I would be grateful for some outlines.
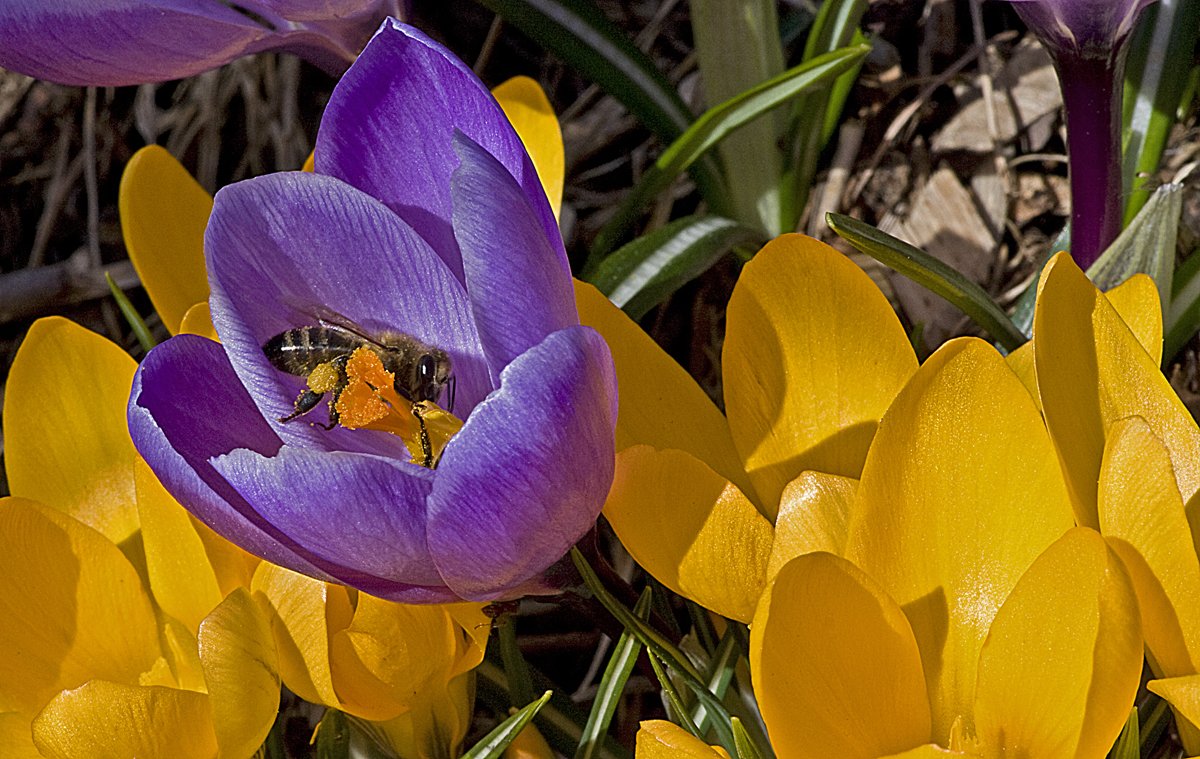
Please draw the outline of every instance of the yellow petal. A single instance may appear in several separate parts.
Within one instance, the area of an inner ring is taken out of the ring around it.
[[[189,513],[170,496],[144,462],[139,459],[135,462],[138,513],[142,526],[142,534],[150,582],[157,604],[168,614],[183,622],[195,633],[202,619],[221,602],[223,598],[202,542],[194,529]]]
[[[753,501],[755,495],[734,445],[726,419],[688,373],[636,324],[593,286],[575,280],[576,303],[582,324],[593,327],[606,339],[612,353],[618,378],[619,407],[615,450],[620,451],[633,445],[645,444],[661,450],[672,449],[687,451],[734,484]]]
[[[883,757],[880,759],[946,759],[950,757],[975,757],[980,755],[974,753],[955,751],[943,748],[935,744],[927,744],[904,752]]]
[[[444,688],[457,657],[458,627],[440,606],[414,606],[385,601],[360,592],[357,608],[350,626],[333,634],[330,640],[330,655],[333,679],[344,711],[372,721],[390,720],[414,704],[424,689],[431,687]]]
[[[733,438],[768,518],[774,519],[783,487],[805,469],[858,478],[879,418],[918,365],[904,330],[884,296],[866,274],[841,254],[821,242],[798,235],[785,235],[767,244],[743,270],[728,305],[727,328],[722,360],[726,409]]]
[[[857,480],[815,472],[805,472],[786,486],[781,500],[767,572],[768,579],[774,576],[784,564],[797,556],[816,551],[825,551],[839,556],[844,554],[851,505],[858,485]]]
[[[237,588],[201,624],[198,638],[199,650],[211,703],[213,726],[223,759],[249,759],[262,745],[273,725],[278,711],[280,694],[280,677],[272,632],[267,618],[245,588]]]
[[[532,722],[525,726],[518,735],[503,752],[504,759],[555,759],[556,755]]]
[[[492,618],[482,611],[489,604],[481,603],[459,603],[457,604],[447,604],[442,607],[460,627],[464,634],[464,645],[460,646],[459,660],[450,675],[456,676],[474,668],[482,662],[486,651],[487,642],[491,632]]]
[[[930,711],[917,643],[903,611],[871,578],[845,560],[826,552],[803,554],[784,566],[764,593],[751,627],[750,662],[754,690],[776,754],[790,759],[838,757],[842,759],[870,759],[910,749],[930,741]]]
[[[17,352],[8,378],[4,404],[5,457],[10,490],[13,495],[33,499],[71,515],[120,544],[137,530],[133,461],[138,457],[127,430],[126,407],[136,363],[114,343],[59,316],[35,321]]]
[[[1200,697],[1200,675],[1189,676],[1149,681],[1147,687],[1150,691],[1160,696],[1170,704],[1175,714],[1180,736],[1190,756],[1200,753]]]
[[[315,172],[315,151],[312,151],[306,159],[301,169],[301,171],[312,173]]]
[[[54,694],[96,678],[132,683],[159,658],[159,647],[153,610],[136,572],[121,551],[99,533],[57,511],[24,499],[0,498],[0,575],[6,579],[0,586],[0,647],[6,653],[0,657],[0,711],[19,711],[30,720]]]
[[[554,214],[558,217],[561,205],[565,166],[563,141],[558,119],[543,90],[537,82],[527,76],[518,76],[508,80],[491,91],[522,141],[537,171]]]
[[[1072,526],[1071,508],[1057,459],[1030,395],[994,349],[979,339],[963,338],[945,344],[923,364],[884,416],[867,460],[852,511],[846,555],[880,584],[905,610],[919,644],[929,682],[935,740],[947,735],[960,716],[968,733],[973,730],[972,709],[979,651],[994,615],[1020,577],[1039,554]]]
[[[179,329],[178,334],[194,334],[206,337],[215,341],[220,341],[212,324],[208,302],[199,302],[188,308],[182,319]]]
[[[1163,327],[1163,315],[1157,288],[1150,276],[1138,273],[1104,295],[1155,363],[1160,364],[1162,359]]]
[[[205,693],[207,692],[196,634],[187,626],[166,614],[159,614],[161,629],[160,634],[164,655],[151,671],[140,676],[138,685],[162,685]]]
[[[129,161],[122,176],[119,194],[119,211],[126,249],[153,304],[171,334],[178,334],[181,322],[187,310],[197,303],[208,300],[209,292],[203,249],[204,234],[214,201],[178,161],[159,145],[149,145],[138,151]]]
[[[1080,526],[1071,530],[1042,554],[1019,581],[996,616],[980,656],[975,717],[979,741],[989,756],[1034,756],[1049,759],[1103,759],[1124,726],[1138,688],[1142,664],[1142,637],[1137,601],[1130,578],[1122,562],[1095,531]]]
[[[1013,371],[1029,391],[1039,412],[1042,410],[1040,393],[1038,388],[1035,361],[1034,341],[1028,341],[1017,349],[1006,356],[1006,360]]]
[[[250,588],[253,575],[262,560],[258,557],[248,553],[217,534],[193,516],[191,520],[192,527],[203,543],[208,560],[214,572],[222,596],[227,596],[234,588],[241,587]]]
[[[336,604],[347,595],[344,588],[303,576],[267,562],[261,562],[250,587],[257,601],[267,609],[275,639],[280,672],[284,685],[306,701],[337,707],[341,705],[332,681],[329,658],[330,627],[327,619],[326,596],[332,597]]]
[[[1117,421],[1110,427],[1100,475],[1098,506],[1101,530],[1130,571],[1138,594],[1143,630],[1156,672],[1167,677],[1195,674],[1195,657],[1200,655],[1200,567],[1168,452],[1140,417]]]
[[[190,691],[159,687],[130,686],[95,680],[74,690],[64,692],[51,701],[33,723],[35,743],[47,759],[216,759],[218,750],[212,722],[208,696]]]
[[[33,743],[31,721],[17,712],[5,712],[0,714],[0,755],[10,759],[44,759]]]
[[[641,722],[636,736],[635,759],[714,759],[721,758],[728,759],[728,755],[722,748],[710,746],[673,723],[662,720],[650,720]]]
[[[656,451],[648,446],[635,446],[618,453],[614,481],[603,512],[630,554],[654,577],[673,590],[722,615],[747,623],[752,617],[765,580],[772,539],[772,527],[736,487],[689,454],[678,450]]]
[[[1157,366],[1107,300],[1068,257],[1060,254],[1048,264],[1043,274],[1034,325],[1038,380],[1044,407],[1046,423],[1065,469],[1079,524],[1095,528],[1097,483],[1104,447],[1105,430],[1113,421],[1135,415],[1143,417],[1153,432],[1168,448],[1183,500],[1188,501],[1200,488],[1200,430]]]
[[[475,672],[470,672],[458,676],[449,682],[449,688],[432,688],[422,692],[422,698],[410,709],[394,719],[374,724],[397,755],[403,759],[454,759],[462,755],[462,744],[473,713],[475,685]]]

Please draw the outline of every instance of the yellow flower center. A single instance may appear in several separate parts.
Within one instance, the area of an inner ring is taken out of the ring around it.
[[[346,365],[346,374],[349,381],[338,397],[335,405],[342,426],[352,429],[380,430],[399,436],[412,456],[411,462],[431,469],[435,468],[449,439],[461,429],[463,422],[430,401],[422,401],[415,404],[395,392],[395,376],[384,368],[377,354],[368,348],[361,347],[352,354]],[[332,389],[337,380],[337,370],[330,363],[315,369],[309,377],[310,388],[317,392],[325,392]],[[328,373],[321,370],[328,366]]]

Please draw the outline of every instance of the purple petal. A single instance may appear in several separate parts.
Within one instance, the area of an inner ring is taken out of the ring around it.
[[[342,179],[384,202],[426,239],[461,281],[462,271],[461,255],[451,227],[450,175],[459,162],[450,144],[454,128],[460,129],[497,158],[517,180],[565,269],[569,269],[557,225],[535,170],[518,137],[491,94],[463,63],[416,29],[388,19],[337,86],[323,116],[316,146],[316,170]]]
[[[130,433],[136,448],[171,495],[219,534],[242,547],[277,564],[328,581],[333,577],[302,556],[295,543],[262,519],[209,463],[210,459],[243,447],[264,455],[275,455],[282,443],[264,420],[237,379],[219,344],[198,336],[180,335],[153,349],[142,362],[135,376],[128,409]]]
[[[266,520],[315,555],[357,572],[409,585],[444,586],[425,543],[425,500],[433,486],[433,471],[391,459],[341,452],[327,453],[284,446],[273,458],[241,448],[213,461],[213,465]]]
[[[395,329],[444,349],[450,355],[456,382],[456,413],[464,417],[492,388],[465,292],[440,259],[410,228],[379,202],[334,178],[296,172],[269,175],[228,186],[218,193],[206,237],[213,321],[241,380],[286,444],[329,450],[339,449],[380,454],[408,460],[408,453],[393,435],[339,428],[327,432],[299,420],[285,425],[273,421],[290,412],[306,381],[270,366],[260,348],[268,339],[291,328],[314,324],[331,309],[370,330]],[[311,413],[314,421],[324,421],[322,407]]]
[[[446,584],[463,598],[479,601],[512,595],[507,590],[541,572],[560,558],[592,526],[605,500],[613,476],[616,381],[610,353],[602,338],[591,327],[573,326],[548,336],[545,341],[513,361],[503,372],[501,388],[479,405],[445,450],[428,504],[427,540]]]
[[[1014,8],[1028,27],[1054,48],[1094,56],[1103,54],[1131,32],[1139,11],[1154,0],[1015,0]]]
[[[284,49],[303,55],[336,74],[345,68],[353,54],[368,38],[380,8],[380,0],[340,0],[322,5],[339,13],[337,17],[306,11],[304,19],[280,16],[271,5],[286,13],[299,2],[246,4],[267,26],[223,3],[206,0],[162,0],[153,3],[136,0],[6,0],[0,4],[0,66],[35,77],[72,85],[116,86],[185,77],[215,68],[243,55],[269,49]]]
[[[454,136],[454,148],[463,161],[451,178],[454,230],[462,251],[466,282],[481,343],[494,379],[500,370],[551,333],[579,323],[569,271],[564,271],[519,186],[505,168],[488,152],[457,130]]]

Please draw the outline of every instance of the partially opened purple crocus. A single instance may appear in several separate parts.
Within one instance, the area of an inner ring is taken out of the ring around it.
[[[100,0],[0,0],[0,67],[42,79],[70,85],[118,86],[186,77],[217,67],[239,57],[269,49],[298,54],[336,75],[346,70],[384,15],[398,13],[396,0]]]
[[[1067,121],[1072,193],[1072,256],[1086,270],[1121,232],[1123,215],[1120,127],[1121,91],[1128,40],[1141,9],[1154,0],[1011,0],[1023,21],[1046,45],[1055,60],[1062,88]]]
[[[551,590],[541,576],[594,524],[613,477],[616,382],[610,352],[599,334],[578,322],[567,260],[551,208],[523,145],[490,93],[458,59],[416,30],[389,19],[340,82],[323,117],[316,148],[317,174],[281,173],[241,182],[219,191],[205,238],[212,318],[222,344],[194,335],[179,335],[151,351],[138,369],[129,406],[130,431],[138,449],[170,492],[194,514],[228,539],[277,564],[385,598],[413,603],[500,599]],[[276,368],[264,355],[263,344],[332,312],[372,332],[398,330],[448,354],[453,378],[434,395],[464,423],[435,458],[413,455],[413,440],[373,429],[323,428],[325,404],[287,423],[306,381]]]

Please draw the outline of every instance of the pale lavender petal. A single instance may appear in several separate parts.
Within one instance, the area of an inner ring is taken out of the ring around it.
[[[334,178],[297,172],[270,175],[231,185],[218,193],[206,237],[213,321],[243,383],[286,443],[328,450],[338,449],[409,457],[399,440],[388,434],[337,428],[328,432],[307,424],[307,417],[283,425],[274,420],[290,412],[305,382],[269,365],[260,347],[273,336],[294,327],[313,325],[330,309],[369,330],[395,329],[442,348],[450,355],[456,384],[455,412],[462,417],[491,390],[491,383],[465,292],[431,249],[394,214],[377,201]],[[314,422],[328,419],[323,405],[310,414]]]
[[[428,504],[427,540],[446,585],[465,599],[482,601],[505,597],[508,589],[538,574],[565,554],[592,526],[603,504],[613,475],[616,381],[610,353],[602,338],[590,327],[574,326],[548,336],[545,341],[513,361],[503,372],[501,388],[480,405],[445,449]]]
[[[543,341],[551,333],[579,323],[571,280],[561,267],[521,189],[504,167],[488,152],[460,132],[455,131],[454,146],[463,161],[451,178],[454,228],[463,254],[465,276],[479,337],[494,377],[519,355]]]
[[[460,162],[450,143],[456,127],[495,156],[516,179],[534,211],[534,217],[555,250],[565,271],[569,269],[555,219],[535,170],[521,142],[491,94],[462,62],[417,30],[388,19],[338,85],[323,116],[316,147],[316,170],[336,176],[381,200],[401,216],[428,241],[461,281],[461,256],[451,226],[450,175]]]
[[[443,586],[425,542],[425,501],[433,485],[433,471],[409,463],[354,453],[310,451],[286,446],[270,458],[243,448],[213,460],[213,465],[266,520],[315,555],[357,572],[411,585]]]

